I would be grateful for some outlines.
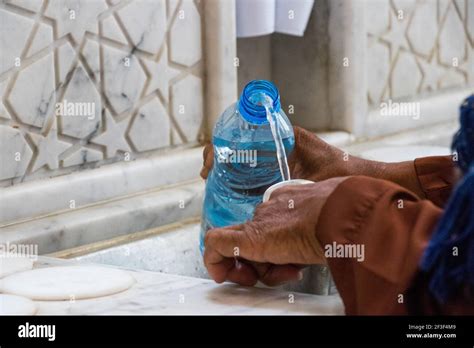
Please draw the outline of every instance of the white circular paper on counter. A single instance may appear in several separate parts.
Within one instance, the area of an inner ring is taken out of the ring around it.
[[[52,301],[57,300],[73,300],[100,297],[113,294],[127,290],[135,283],[135,279],[128,273],[124,271],[111,268],[95,266],[62,266],[58,267],[41,268],[15,274],[9,276],[0,280],[0,290],[4,292],[21,296],[36,300]]]
[[[34,315],[37,311],[37,305],[31,300],[27,298],[13,295],[4,294],[0,294],[0,316],[5,315]]]
[[[14,256],[8,255],[0,254],[0,278],[2,278],[15,273],[30,270],[33,268],[33,260],[26,257],[17,256],[13,255]]]

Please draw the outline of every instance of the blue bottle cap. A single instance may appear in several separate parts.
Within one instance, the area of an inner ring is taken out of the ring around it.
[[[257,102],[255,96],[264,93],[272,99],[273,103],[273,109],[275,112],[279,112],[281,108],[279,92],[277,88],[272,82],[265,80],[253,80],[246,85],[242,92],[238,105],[238,110],[245,120],[253,124],[263,124],[268,122],[267,119],[265,107],[261,103]]]

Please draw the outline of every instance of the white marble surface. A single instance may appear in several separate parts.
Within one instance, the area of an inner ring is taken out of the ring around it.
[[[326,142],[334,146],[341,147],[349,144],[355,140],[354,136],[347,132],[339,131],[329,131],[327,132],[316,132],[316,135]]]
[[[102,249],[90,252],[96,245],[98,249],[101,242],[79,248],[73,250],[77,253],[85,255],[74,257],[75,260],[112,265],[120,267],[127,267],[146,270],[208,279],[208,274],[203,262],[199,248],[200,230],[200,223],[190,223],[144,239],[124,244],[122,240],[115,239],[116,244],[101,245]],[[335,292],[331,288],[330,277],[327,267],[315,265],[315,266],[305,268],[303,280],[292,282],[279,287],[284,290],[321,295]],[[59,254],[66,255],[69,251],[65,251]]]
[[[118,294],[94,299],[70,301],[35,301],[38,305],[38,315],[57,315],[61,314],[80,315],[148,315],[152,314],[175,315],[179,314],[186,315],[322,315],[343,314],[343,306],[339,296],[321,296],[287,292],[280,290],[241,287],[233,284],[217,284],[210,280],[159,273],[133,270],[128,270],[137,282],[131,289]],[[41,257],[35,267],[51,267],[77,263],[70,261]]]
[[[58,139],[56,122],[54,122],[47,135],[30,134],[31,139],[35,145],[37,150],[37,157],[35,161],[33,166],[33,170],[38,169],[45,165],[47,165],[49,169],[53,170],[58,168],[59,164],[58,156],[67,149],[71,146],[71,145]]]
[[[201,19],[198,10],[193,4],[193,0],[183,0],[176,19],[172,25],[170,36],[170,55],[172,60],[177,63],[187,66],[191,66],[195,64],[200,60],[202,55],[201,28]]]
[[[126,267],[156,272],[208,279],[209,277],[203,262],[202,256],[199,249],[200,227],[200,223],[192,223],[154,236],[129,243],[112,246],[74,258],[79,261],[112,265],[120,267]]]
[[[138,114],[131,127],[129,133],[135,146],[140,151],[144,151],[169,146],[171,143],[171,127],[169,119],[166,115],[166,111],[158,98],[153,98],[151,101],[144,105],[138,110]]]
[[[157,53],[165,39],[167,24],[166,1],[160,1],[138,0],[123,8],[118,11],[118,15],[122,22],[129,30],[129,34],[134,44],[138,48],[153,54]],[[199,27],[195,28],[200,32]]]
[[[30,31],[33,26],[34,22],[27,18],[19,17],[14,14],[3,9],[0,9],[0,15],[2,18],[2,34],[0,37],[0,52],[10,52],[11,56],[7,58],[2,55],[2,59],[0,61],[0,74],[15,66],[15,61],[14,57],[20,57],[23,47],[27,41]],[[8,39],[13,37],[16,39]]]
[[[3,294],[0,294],[0,315],[32,315],[36,314],[37,310],[37,305],[30,299],[19,296]]]
[[[202,20],[203,4],[192,0],[135,0],[131,1],[81,0],[8,0],[0,2],[0,50],[2,54],[0,69],[0,98],[2,102],[0,109],[0,143],[9,142],[10,146],[0,148],[0,187],[46,178],[122,160],[127,153],[132,159],[159,152],[171,146],[196,142],[203,132],[204,112],[204,57]],[[72,115],[56,115],[56,103],[65,102],[76,104],[88,103],[94,111],[94,117],[79,113]],[[18,127],[21,140],[10,143],[10,132],[2,128]],[[11,160],[10,151],[23,153],[20,163]],[[23,143],[31,139],[28,150],[31,154],[25,152]],[[147,111],[147,121],[143,121],[139,115]],[[185,113],[181,112],[181,106],[185,106]],[[51,133],[53,123],[57,125]]]
[[[80,41],[86,32],[98,34],[98,26],[97,19],[98,15],[107,9],[106,1],[102,0],[96,0],[84,2],[81,2],[73,0],[63,0],[60,2],[56,2],[50,3],[45,12],[47,17],[57,20],[57,24],[58,36],[61,37],[67,34],[71,34],[75,41]],[[70,18],[72,9],[74,12],[74,18]]]
[[[449,93],[426,97],[422,99],[414,100],[409,100],[419,104],[419,117],[414,117],[402,115],[400,116],[389,116],[383,115],[381,106],[377,106],[370,110],[366,119],[366,127],[365,133],[367,137],[372,138],[384,135],[389,135],[395,133],[399,133],[408,130],[413,130],[422,132],[424,128],[440,123],[457,121],[459,118],[459,107],[465,98],[472,93],[472,88],[466,88],[462,89],[457,89],[453,90]]]
[[[469,1],[399,1],[380,0],[366,2],[367,29],[367,44],[369,64],[367,66],[368,91],[369,103],[377,105],[388,98],[410,97],[415,98],[423,93],[439,91],[447,87],[463,87],[472,82],[471,77],[474,72],[474,64],[469,68],[470,72],[464,71],[463,64],[467,59],[466,50],[472,50],[474,44],[468,37],[469,28],[473,26],[474,18],[466,18],[465,14],[474,11],[474,4]],[[454,64],[453,58],[457,60],[458,64]]]
[[[360,153],[360,156],[367,159],[386,162],[399,162],[412,160],[416,158],[422,157],[437,156],[446,156],[452,154],[449,147],[433,146],[395,146],[391,147],[383,147],[365,151]]]
[[[428,146],[440,150],[442,155],[450,148],[453,136],[459,128],[458,121],[451,121],[442,123],[432,126],[427,126],[393,135],[379,138],[362,142],[356,142],[342,146],[342,148],[351,154],[360,156],[365,152],[376,151],[382,148],[390,148],[395,152],[402,152],[395,149],[398,148],[400,149],[405,148],[411,149],[422,148]],[[411,159],[422,156],[429,152],[422,150],[417,152],[409,150]],[[432,154],[435,152],[430,152]],[[404,155],[399,153],[399,155]]]
[[[180,74],[180,70],[176,69],[169,65],[168,54],[168,48],[164,46],[164,51],[162,55],[155,61],[148,60],[144,62],[147,71],[149,75],[150,80],[146,92],[147,94],[152,92],[158,90],[165,100],[169,100],[169,90],[170,82]]]
[[[92,142],[101,145],[106,146],[106,153],[107,157],[112,157],[116,155],[117,151],[128,152],[132,151],[130,146],[125,140],[123,136],[129,123],[125,122],[117,122],[107,110],[105,113],[106,130],[102,133],[92,139]]]
[[[33,155],[33,151],[21,133],[18,129],[2,126],[0,126],[0,145],[1,149],[0,154],[0,163],[2,164],[0,167],[0,177],[19,176],[24,175],[29,161]],[[4,165],[4,163],[9,163],[9,165]]]
[[[195,93],[199,95],[203,93],[203,85],[201,80],[193,76],[188,76],[171,87],[171,92],[175,100],[180,102],[173,102],[173,111],[176,120],[181,126],[181,130],[184,136],[187,141],[196,140],[196,136],[203,125],[204,119],[202,110],[204,106],[201,100],[194,100],[193,96]]]
[[[202,164],[202,148],[195,148],[186,150],[172,151],[162,155],[130,161],[124,161],[92,170],[77,172],[73,174],[54,178],[34,181],[2,189],[0,197],[0,226],[11,222],[34,218],[43,215],[70,211],[71,200],[74,200],[75,209],[91,204],[160,187],[190,180],[196,179]],[[17,164],[16,170],[23,170],[22,161],[14,162],[15,150],[12,146],[22,144],[21,156],[31,156],[31,150],[26,142],[22,142],[22,137],[18,130],[0,126],[0,132],[5,131],[9,136],[4,148],[1,139],[2,149],[0,153],[8,156],[10,161]],[[15,169],[12,167],[0,166],[0,171]],[[46,156],[40,161],[44,162],[48,160],[54,162],[53,158]],[[121,146],[117,142],[115,146]]]
[[[144,193],[110,201],[84,208],[72,209],[62,213],[21,223],[14,224],[0,229],[0,243],[32,244],[37,245],[39,254],[49,253],[99,241],[168,224],[188,218],[199,216],[202,206],[204,183],[200,180],[166,189],[152,190]]]
[[[102,106],[102,102],[100,96],[100,91],[97,91],[95,87],[83,65],[79,65],[67,74],[72,74],[69,81],[66,79],[67,87],[61,102],[65,102],[69,105],[88,105],[87,113],[77,114],[55,113],[57,119],[60,126],[61,134],[66,136],[73,137],[67,139],[73,144],[77,144],[76,139],[87,139],[101,132],[100,131]],[[61,157],[67,159],[67,154]]]
[[[104,51],[104,76],[105,92],[115,112],[119,114],[132,109],[133,106],[137,101],[145,84],[146,78],[145,72],[141,69],[140,63],[137,57],[126,52],[110,47],[106,47]],[[128,81],[133,81],[133,83],[128,83]]]
[[[9,95],[9,100],[12,106],[11,113],[17,116],[24,124],[35,126],[41,129],[45,124],[46,120],[53,114],[56,100],[56,94],[54,82],[53,54],[48,55],[40,58],[25,68],[13,85],[10,84],[11,91],[5,93]],[[9,39],[14,39],[14,35]]]

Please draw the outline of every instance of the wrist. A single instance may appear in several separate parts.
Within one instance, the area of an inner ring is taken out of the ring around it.
[[[390,163],[386,163],[386,173],[383,179],[391,181],[413,192],[420,198],[424,199],[426,196],[419,182],[415,166],[414,161],[404,161],[406,162]]]
[[[415,166],[413,161],[410,161],[391,163],[366,160],[359,158],[355,158],[351,166],[352,175],[360,175],[389,181],[399,185],[411,191],[421,198],[425,196],[419,183],[416,172]]]
[[[386,167],[386,163],[382,162],[373,161],[364,159],[354,156],[350,156],[347,162],[345,175],[350,176],[364,176],[376,178],[382,178],[385,174],[387,170]]]

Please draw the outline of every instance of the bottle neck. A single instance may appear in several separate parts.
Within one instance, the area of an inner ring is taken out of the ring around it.
[[[247,84],[243,90],[238,103],[238,111],[247,122],[254,124],[263,124],[268,123],[265,105],[267,101],[274,112],[279,112],[281,108],[279,91],[274,84],[269,81],[263,80],[254,80]]]

